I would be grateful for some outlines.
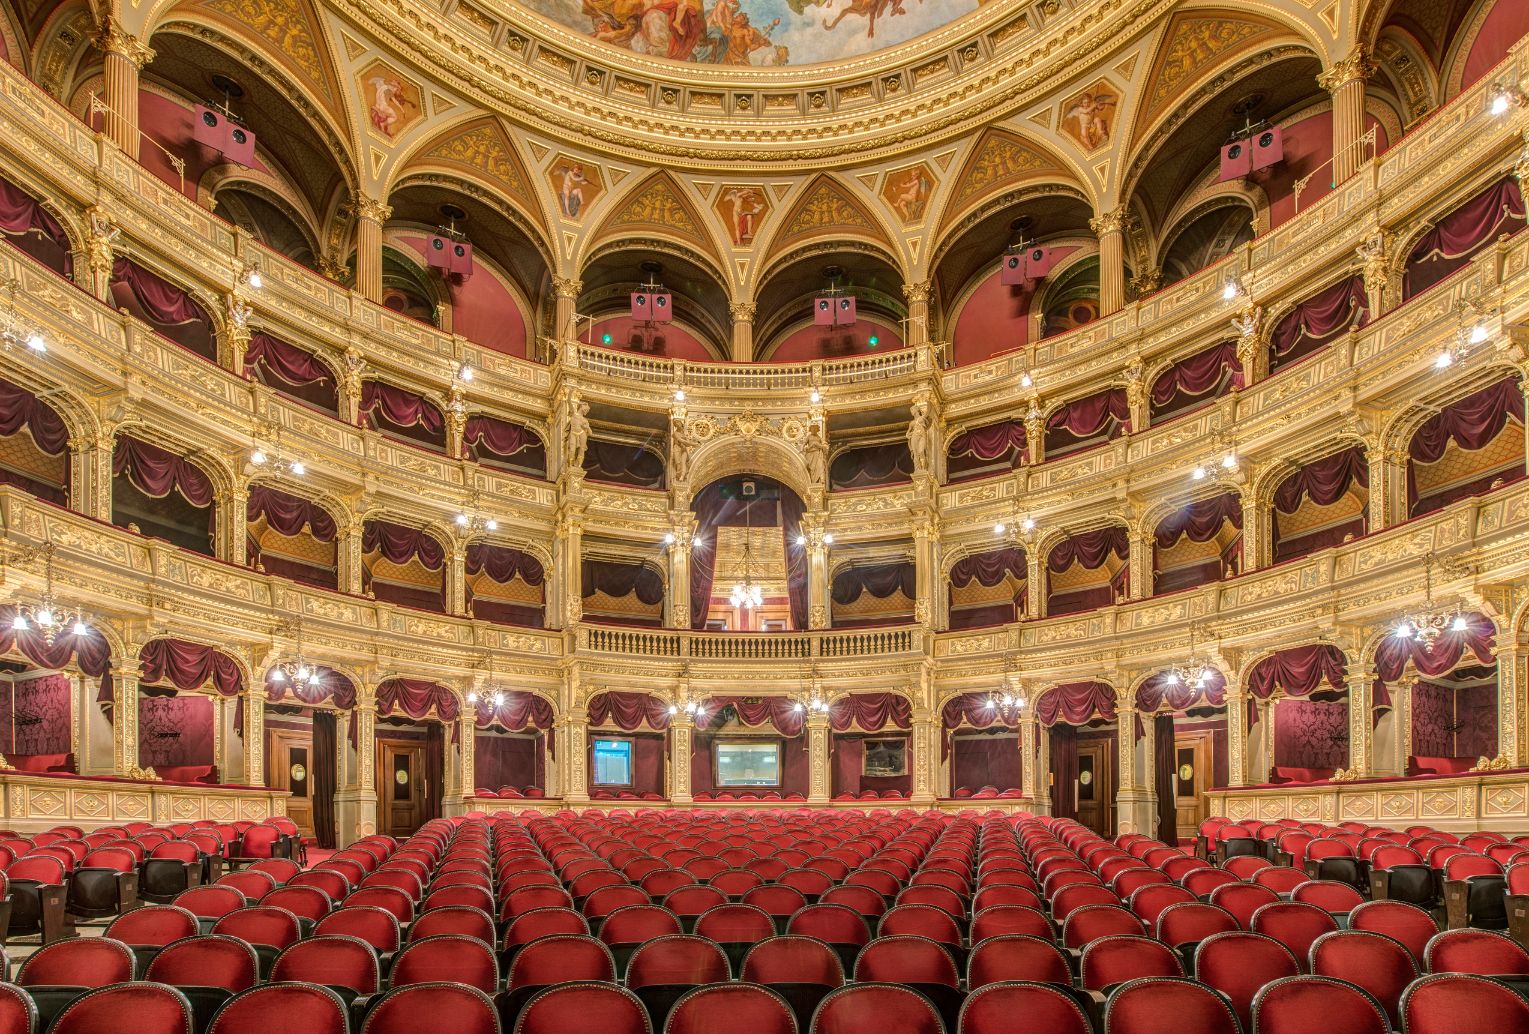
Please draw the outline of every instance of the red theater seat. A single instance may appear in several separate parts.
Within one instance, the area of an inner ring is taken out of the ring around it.
[[[131,1017],[131,1034],[187,1034],[192,1028],[191,1007],[185,996],[174,988],[151,983],[127,982],[100,988],[89,992],[67,1005],[53,1022],[49,1034],[102,1034],[124,1031],[123,1018]]]
[[[1111,1034],[1239,1034],[1238,1020],[1225,999],[1204,985],[1185,979],[1151,977],[1128,982],[1116,988],[1106,1001],[1105,1028]]]
[[[1404,1030],[1409,1034],[1492,1034],[1529,1031],[1529,1000],[1502,984],[1479,976],[1460,974],[1437,974],[1424,977],[1410,985],[1402,997],[1401,1010]]]
[[[870,983],[858,983],[844,986],[831,992],[819,1006],[813,1017],[809,1034],[883,1034],[893,1029],[899,1034],[945,1034],[944,1026],[933,1004],[914,990],[893,985]]]
[[[463,984],[453,982],[407,986],[390,990],[367,1014],[358,1034],[417,1034],[421,1031],[443,1031],[452,1034],[501,1034],[493,1003],[483,992]],[[537,1027],[527,1029],[554,1034],[555,1027]],[[618,1028],[613,1034],[621,1034]]]
[[[1255,933],[1236,931],[1216,934],[1199,943],[1195,955],[1195,979],[1227,995],[1245,1031],[1251,1031],[1252,1003],[1258,991],[1265,986],[1281,979],[1298,975],[1301,968],[1287,947],[1279,942]]]
[[[379,989],[381,980],[377,955],[369,945],[356,938],[339,935],[314,936],[289,946],[277,957],[270,975],[272,982],[298,981],[348,989],[358,995],[372,995]]]
[[[273,1024],[293,1034],[349,1034],[346,1007],[341,998],[328,988],[308,983],[272,983],[259,986],[235,995],[217,1011],[206,1034],[265,1034]]]
[[[1265,986],[1255,997],[1252,1005],[1253,1029],[1258,1034],[1308,1034],[1316,1030],[1341,1031],[1345,1034],[1388,1034],[1390,1028],[1384,1012],[1378,1003],[1362,989],[1340,980],[1317,976],[1296,976],[1282,979]]]

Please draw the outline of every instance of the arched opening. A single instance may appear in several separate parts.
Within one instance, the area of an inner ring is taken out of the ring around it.
[[[1100,270],[1098,256],[1089,256],[1060,271],[1041,293],[1041,338],[1046,338],[1069,331],[1093,322],[1100,317]]]
[[[185,549],[207,556],[215,555],[216,510],[213,485],[206,473],[196,464],[165,449],[127,434],[118,435],[113,456],[112,523],[143,535],[159,538]]]
[[[465,559],[465,578],[469,611],[473,617],[502,624],[539,628],[544,626],[545,596],[545,575],[542,563],[527,551],[487,542],[474,542],[468,546]]]
[[[4,178],[0,178],[0,237],[22,252],[66,279],[72,279],[73,257],[67,233],[60,222],[32,195]]]
[[[1402,289],[1403,301],[1412,298],[1445,279],[1468,264],[1473,257],[1501,237],[1514,235],[1525,228],[1525,205],[1519,182],[1513,176],[1500,179],[1438,219],[1414,244],[1406,260]]]
[[[1158,801],[1154,836],[1170,845],[1193,839],[1208,816],[1207,791],[1229,785],[1229,737],[1225,679],[1221,672],[1207,666],[1196,672],[1164,671],[1153,674],[1138,686],[1135,699],[1143,724],[1143,738],[1152,737],[1152,785]]]
[[[375,733],[375,758],[379,832],[399,838],[407,837],[427,821],[441,817],[449,766],[459,765],[455,739],[448,748],[447,726],[455,727],[461,705],[449,688],[427,680],[394,676],[380,683],[376,692],[378,718]]]
[[[1214,264],[1235,251],[1254,237],[1255,214],[1244,200],[1228,198],[1197,214],[1193,214],[1167,235],[1167,243],[1160,262],[1164,281],[1171,283],[1184,279]]]
[[[1028,435],[1026,425],[1022,420],[1011,419],[966,430],[956,435],[947,446],[946,461],[946,475],[949,482],[966,481],[1018,469],[1030,461]]]
[[[692,498],[690,508],[695,513],[696,525],[689,567],[692,629],[739,631],[782,631],[806,629],[808,622],[807,550],[800,526],[806,505],[794,490],[774,478],[752,474],[735,474],[709,483]]]
[[[1028,581],[1028,564],[1025,549],[1019,545],[961,557],[952,567],[948,578],[949,626],[952,630],[978,628],[1011,623],[1025,616]]]
[[[184,289],[127,257],[118,257],[113,264],[109,290],[112,302],[146,324],[157,333],[209,361],[217,362],[218,356],[213,324],[205,308]]]
[[[293,345],[266,331],[258,330],[251,334],[244,361],[246,375],[255,379],[278,393],[310,405],[332,415],[337,414],[339,407],[338,383],[333,370],[312,353]]]
[[[1267,783],[1306,783],[1325,780],[1349,765],[1349,706],[1345,672],[1347,662],[1341,650],[1331,644],[1317,643],[1278,651],[1260,660],[1249,672],[1246,680],[1251,699],[1247,704],[1249,773],[1267,773]]]
[[[903,323],[908,311],[902,293],[902,276],[890,259],[870,248],[812,248],[771,269],[761,283],[756,296],[758,315],[753,327],[754,355],[759,361],[791,363],[894,351],[904,346]],[[814,299],[829,293],[831,288],[856,299],[855,321],[847,325],[830,326],[815,324]]]
[[[697,257],[620,246],[597,255],[581,271],[582,288],[576,311],[591,318],[578,336],[585,343],[652,356],[703,362],[721,361],[728,358],[731,326],[727,288],[717,273]],[[672,297],[671,322],[651,323],[633,313],[631,295],[648,284],[657,284]]]
[[[829,706],[831,791],[834,800],[905,799],[913,794],[912,774],[917,763],[912,735],[912,708],[907,698],[891,692],[849,693],[832,702]]]
[[[1096,447],[1131,431],[1131,416],[1127,393],[1124,387],[1113,387],[1063,404],[1050,412],[1045,420],[1044,457],[1050,459]]]
[[[655,563],[602,554],[599,543],[586,542],[584,556],[581,562],[581,590],[582,610],[585,620],[606,624],[659,627],[664,623],[665,580]]]
[[[423,530],[380,519],[369,519],[364,522],[362,545],[362,591],[379,601],[445,614],[445,549],[438,539]]]
[[[0,484],[12,485],[37,497],[61,506],[69,506],[70,461],[68,428],[56,410],[41,400],[32,392],[7,380],[0,379]]]
[[[308,226],[290,203],[255,188],[249,184],[236,182],[221,187],[216,194],[216,200],[226,218],[272,251],[305,268],[312,270],[319,268],[320,249]]]
[[[475,709],[474,758],[473,767],[476,796],[503,798],[542,798],[546,796],[548,763],[554,761],[553,711],[549,701],[532,693],[517,691],[471,694],[468,701]]]
[[[1036,702],[1036,715],[1048,738],[1053,816],[1074,819],[1103,836],[1115,830],[1115,792],[1119,782],[1117,716],[1114,688],[1103,682],[1089,681],[1057,685],[1043,692]]]
[[[380,380],[365,380],[362,385],[360,416],[364,426],[379,431],[392,438],[439,452],[445,452],[446,442],[444,417],[438,405],[415,392]]]
[[[910,623],[914,619],[914,610],[917,600],[916,568],[912,560],[885,561],[870,559],[862,562],[850,561],[835,572],[830,587],[832,628],[870,627]]]
[[[341,719],[355,707],[357,692],[353,681],[346,675],[324,665],[308,664],[308,679],[298,679],[296,666],[275,666],[265,675],[265,731],[266,785],[289,792],[286,811],[303,836],[312,836],[320,848],[337,847],[337,811],[335,796],[339,786],[339,755],[344,749],[348,766],[355,766],[357,749],[354,740],[342,741]]]
[[[243,733],[231,720],[234,711],[230,703],[241,695],[244,689],[243,671],[231,656],[210,646],[171,638],[150,640],[139,653],[141,676],[138,683],[137,721],[139,766],[153,769],[159,778],[173,782],[216,784],[232,780],[220,769],[229,758],[217,756],[217,743]]]
[[[1270,335],[1268,366],[1271,374],[1316,354],[1325,346],[1353,330],[1366,326],[1372,317],[1369,296],[1362,276],[1356,274],[1340,280],[1299,302],[1278,321]]]
[[[1441,629],[1418,629],[1408,624],[1399,626],[1376,645],[1374,710],[1390,709],[1390,722],[1382,715],[1376,720],[1374,757],[1378,768],[1394,769],[1397,774],[1456,774],[1474,769],[1482,758],[1494,760],[1499,752],[1499,680],[1501,669],[1493,654],[1498,631],[1494,622],[1482,613],[1462,613]],[[1395,744],[1395,751],[1383,751],[1387,739]]]
[[[1079,613],[1111,605],[1124,599],[1129,591],[1129,550],[1127,530],[1124,525],[1112,524],[1075,535],[1068,534],[1051,549],[1047,563],[1047,615],[1054,616]]]
[[[250,486],[247,507],[247,557],[249,565],[256,570],[332,590],[338,590],[338,527],[333,517],[325,508],[310,500],[283,491],[268,484],[257,483]]]
[[[382,303],[384,307],[423,324],[439,328],[441,313],[440,305],[442,288],[415,257],[396,248],[385,246],[382,251]]]
[[[545,478],[547,473],[546,448],[540,436],[530,429],[519,424],[482,414],[475,414],[466,420],[463,433],[463,451],[478,463],[493,468],[506,470],[532,477]]]
[[[1242,502],[1236,494],[1228,492],[1194,502],[1164,517],[1155,530],[1153,560],[1153,591],[1158,594],[1191,588],[1234,576],[1240,571],[1242,563]]]
[[[1360,537],[1368,532],[1369,468],[1366,449],[1356,445],[1306,463],[1282,480],[1273,492],[1272,535],[1272,555],[1276,563],[1292,559]]]
[[[698,703],[690,762],[692,791],[696,800],[804,801],[810,790],[810,757],[803,703],[784,696],[713,696]]]
[[[1173,363],[1154,380],[1149,394],[1149,424],[1155,426],[1198,409],[1234,390],[1240,390],[1244,385],[1244,373],[1235,341],[1227,341]]]
[[[1020,738],[1018,732],[1020,706],[987,693],[964,693],[946,702],[941,709],[941,761],[949,767],[950,796],[955,799],[990,800],[1025,796]]]
[[[1506,377],[1444,407],[1416,430],[1409,441],[1407,465],[1408,517],[1414,517],[1437,511],[1458,500],[1495,489],[1525,477],[1525,403],[1519,374]]]
[[[596,800],[662,800],[667,799],[670,709],[662,700],[651,695],[631,692],[604,692],[591,697],[588,706],[589,725],[586,767],[590,798]]]

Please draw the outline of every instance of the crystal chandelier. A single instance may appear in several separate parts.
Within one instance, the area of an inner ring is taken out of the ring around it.
[[[984,705],[984,709],[988,711],[995,711],[1007,722],[1016,720],[1026,704],[1026,698],[1021,694],[1006,692],[1000,694],[996,693],[989,696]]]
[[[300,650],[295,659],[279,662],[269,671],[269,677],[272,682],[304,687],[310,686],[319,679],[316,669],[307,663]]]
[[[1188,660],[1181,664],[1176,664],[1167,669],[1164,674],[1166,683],[1171,686],[1186,685],[1196,690],[1204,690],[1215,673],[1215,669],[1197,659],[1195,645],[1196,628],[1191,624],[1190,631],[1190,647]]]
[[[693,717],[702,717],[705,713],[704,705],[695,701],[687,701],[682,704],[671,704],[668,709],[668,712],[671,716],[676,715],[682,711]]]
[[[32,352],[43,353],[47,352],[47,343],[39,329],[24,322],[16,308],[16,297],[21,285],[19,279],[13,277],[5,281],[0,286],[6,293],[6,305],[0,312],[0,344],[6,352],[19,347],[24,347]]]
[[[257,440],[261,431],[271,434],[275,443],[269,449],[255,442],[249,455],[250,463],[254,466],[281,475],[301,477],[307,472],[303,461],[288,458],[283,455],[280,442],[281,432],[280,428],[265,423],[257,432]]]
[[[481,696],[476,690],[468,692],[466,700],[469,704],[476,706],[481,699],[486,699],[490,701],[496,709],[505,702],[505,694],[501,691],[496,691],[486,696]]]
[[[499,523],[495,518],[482,515],[479,511],[480,507],[480,498],[478,493],[474,491],[468,506],[459,511],[454,518],[455,526],[466,534],[471,535],[498,531]]]
[[[1456,603],[1446,608],[1436,607],[1432,594],[1432,570],[1436,559],[1430,553],[1425,559],[1425,604],[1421,610],[1403,617],[1394,630],[1395,637],[1421,643],[1425,652],[1431,653],[1437,642],[1446,631],[1463,633],[1468,627],[1467,618]]]
[[[37,604],[17,601],[10,628],[17,632],[32,630],[34,626],[42,632],[47,643],[51,645],[59,633],[66,629],[75,636],[89,635],[91,631],[89,623],[82,612],[77,608],[61,604],[54,594],[52,564],[53,546],[51,541],[40,548],[45,564],[45,586],[43,594]]]
[[[751,534],[751,513],[752,499],[744,505],[746,530],[744,544],[744,575],[742,580],[734,585],[729,597],[730,604],[736,609],[762,608],[764,601],[763,587],[752,581]]]

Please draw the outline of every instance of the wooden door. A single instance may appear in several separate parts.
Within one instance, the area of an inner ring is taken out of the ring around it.
[[[414,833],[424,823],[426,794],[424,757],[425,747],[417,741],[406,741],[377,738],[378,773],[377,778],[381,831],[389,835],[402,838]]]
[[[1192,839],[1197,835],[1200,825],[1208,817],[1208,804],[1206,793],[1213,779],[1213,734],[1208,731],[1178,734],[1175,739],[1175,756],[1171,761],[1175,774],[1175,803],[1177,834],[1180,839]]]
[[[295,731],[271,729],[267,731],[266,782],[269,787],[290,792],[286,811],[303,836],[314,837],[312,790],[313,780],[311,738]]]
[[[1114,820],[1113,751],[1108,741],[1079,742],[1077,747],[1078,769],[1077,802],[1079,822],[1103,836],[1110,837],[1114,835]]]

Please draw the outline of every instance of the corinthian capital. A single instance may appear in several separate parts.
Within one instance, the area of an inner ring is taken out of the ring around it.
[[[1366,47],[1358,46],[1348,56],[1337,62],[1318,76],[1318,83],[1326,92],[1333,93],[1352,82],[1364,80],[1375,71],[1375,67]]]
[[[752,302],[734,302],[729,305],[729,314],[734,323],[752,323],[756,317],[757,305]]]
[[[1126,207],[1122,206],[1102,213],[1090,220],[1090,227],[1096,235],[1102,237],[1106,235],[1123,233],[1126,227],[1127,212]]]
[[[927,303],[929,296],[931,285],[929,281],[921,281],[917,282],[907,283],[902,284],[902,291],[907,302],[911,304]]]
[[[132,62],[136,68],[141,69],[154,58],[155,52],[137,37],[123,29],[114,19],[107,17],[102,21],[93,40],[96,47],[104,53],[118,55]]]
[[[576,278],[554,276],[553,282],[557,297],[575,299],[582,293],[583,286],[582,281]]]
[[[392,208],[384,201],[357,192],[352,195],[350,206],[352,211],[358,218],[382,224],[388,220],[392,213]]]

